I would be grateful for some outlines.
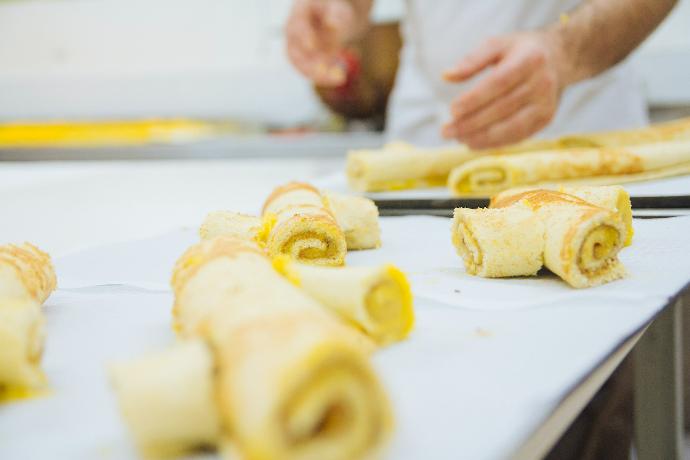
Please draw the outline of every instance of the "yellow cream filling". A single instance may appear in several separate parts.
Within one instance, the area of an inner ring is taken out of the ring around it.
[[[607,263],[615,257],[619,248],[620,235],[617,229],[608,225],[601,225],[588,233],[584,240],[579,252],[578,264],[581,271],[588,273],[592,273],[606,267]]]
[[[334,360],[317,367],[292,393],[282,412],[281,423],[284,435],[284,443],[292,458],[319,458],[313,456],[318,452],[327,456],[338,453],[343,458],[356,458],[378,441],[383,429],[384,417],[380,409],[380,403],[374,399],[375,394],[370,391],[368,377],[353,363],[341,360]]]
[[[632,241],[634,234],[634,229],[631,224],[632,220],[632,211],[628,203],[628,197],[624,194],[620,194],[617,203],[617,209],[620,216],[622,220],[626,227],[626,237],[624,245],[629,247],[632,243]]]
[[[455,191],[459,193],[464,193],[488,191],[496,190],[505,185],[506,179],[506,174],[504,170],[500,168],[493,167],[491,168],[483,168],[466,174],[458,181],[454,187]]]
[[[44,389],[37,389],[22,387],[0,387],[0,404],[4,404],[49,395],[51,391]]]
[[[414,326],[414,314],[411,287],[404,273],[393,265],[387,265],[386,270],[386,278],[373,286],[366,295],[365,304],[367,312],[371,318],[380,329],[380,334],[383,338],[398,340],[407,336]]]
[[[470,274],[475,273],[481,266],[483,262],[482,252],[480,247],[466,223],[465,221],[460,221],[457,226],[456,230],[453,234],[453,243],[460,251],[467,269]]]
[[[272,259],[272,264],[274,269],[283,276],[294,285],[298,287],[301,285],[301,280],[296,270],[291,269],[292,259],[288,255],[284,254],[280,254]]]
[[[276,224],[277,220],[277,216],[272,213],[268,213],[263,216],[262,220],[262,224],[255,237],[255,239],[260,246],[264,247],[272,231]]]

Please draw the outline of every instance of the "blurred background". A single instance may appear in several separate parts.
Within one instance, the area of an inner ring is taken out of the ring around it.
[[[360,51],[378,65],[377,74],[381,87],[364,99],[364,105],[349,113],[335,115],[322,100],[333,102],[330,94],[319,94],[290,66],[284,51],[283,28],[292,0],[0,0],[0,123],[175,118],[223,121],[224,132],[258,134],[302,134],[312,132],[375,132],[382,127],[387,86],[392,83],[397,63],[397,22],[404,14],[404,0],[377,0],[374,15],[375,28],[363,40]],[[690,0],[681,0],[669,19],[633,57],[642,79],[654,120],[690,115]],[[375,134],[360,141],[365,144],[379,142]]]

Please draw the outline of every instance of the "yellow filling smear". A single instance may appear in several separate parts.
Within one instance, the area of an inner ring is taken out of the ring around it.
[[[464,193],[488,191],[492,191],[505,185],[506,179],[506,174],[504,170],[499,168],[483,168],[467,174],[459,181],[457,183],[454,188],[457,193]]]
[[[629,247],[632,243],[634,233],[634,227],[630,224],[632,220],[632,212],[630,206],[628,206],[628,199],[625,194],[621,194],[618,199],[617,205],[617,209],[620,216],[622,220],[626,227],[626,237],[624,245]]]
[[[298,287],[301,285],[301,280],[296,270],[291,269],[292,260],[287,254],[281,254],[272,259],[272,263],[273,267],[276,271],[282,275],[290,282],[294,285]]]
[[[403,272],[393,265],[386,265],[386,279],[376,284],[366,295],[365,304],[368,314],[380,328],[380,335],[385,340],[399,340],[405,338],[413,328],[414,321],[413,297],[409,282]]]
[[[395,191],[419,188],[434,187],[441,187],[447,184],[447,175],[445,176],[436,176],[420,179],[405,179],[373,182],[366,188],[372,191]]]
[[[277,215],[270,213],[268,213],[263,216],[262,220],[262,224],[255,237],[258,244],[263,248],[268,240],[269,236],[276,224],[277,220]]]
[[[296,232],[286,241],[280,246],[280,253],[290,255],[295,259],[306,262],[313,262],[323,259],[327,262],[332,258],[337,255],[338,251],[337,247],[329,234],[325,231],[306,230],[301,232]],[[298,254],[295,248],[298,242],[308,242],[307,246],[300,248]]]
[[[620,235],[617,229],[608,225],[601,225],[588,233],[580,249],[578,261],[578,265],[582,272],[595,275],[597,271],[606,267],[606,264],[616,256]]]
[[[50,391],[46,389],[36,389],[21,387],[2,387],[0,390],[0,404],[5,404],[29,399],[46,396],[50,394]]]
[[[458,224],[456,232],[454,232],[452,236],[454,245],[461,250],[467,271],[471,274],[476,273],[482,265],[483,261],[482,252],[480,247],[466,223],[467,222],[461,221]]]

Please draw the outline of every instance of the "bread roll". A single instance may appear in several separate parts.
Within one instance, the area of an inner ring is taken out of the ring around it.
[[[281,254],[286,254],[300,262],[318,265],[339,266],[344,264],[347,247],[345,236],[332,213],[318,190],[308,184],[298,183],[291,183],[274,190],[264,204],[262,214],[265,220],[272,220],[266,239],[266,248],[271,258]]]
[[[582,148],[562,150],[548,150],[509,155],[486,156],[468,162],[458,167],[451,172],[448,179],[448,187],[454,195],[490,195],[517,186],[558,182],[574,181],[581,186],[591,179],[597,184],[610,184],[690,173],[690,141],[669,141],[658,143],[615,148]]]
[[[40,367],[45,335],[45,321],[41,309],[41,305],[33,301],[22,302],[0,300],[0,399],[12,399],[30,394],[30,390],[35,390],[44,386],[46,379]]]
[[[356,150],[348,153],[346,171],[349,184],[353,189],[361,191],[379,191],[438,186],[445,184],[449,171],[477,155],[462,145],[431,149],[416,148],[407,144],[397,143],[387,146],[381,150]]]
[[[344,267],[340,268],[307,266],[283,257],[274,259],[274,266],[304,292],[351,324],[362,330],[380,345],[404,339],[412,329],[414,318],[412,295],[409,283],[403,273],[391,264],[375,267]]]
[[[504,277],[537,275],[543,264],[544,226],[542,222],[528,206],[518,204],[504,209],[469,209],[459,208],[455,210],[451,229],[452,241],[459,254],[463,259],[467,273],[484,277]]]
[[[18,245],[9,244],[0,246],[0,299],[11,299],[21,301],[31,301],[42,304],[56,287],[56,275],[49,255],[29,243]]]
[[[155,458],[171,456],[184,453],[203,447],[216,445],[220,436],[221,424],[215,392],[216,367],[214,355],[202,339],[192,339],[179,342],[167,350],[150,354],[112,367],[111,378],[124,417],[140,451],[146,456]]]
[[[609,210],[617,214],[626,227],[626,238],[625,245],[629,246],[632,242],[634,231],[632,223],[632,210],[630,197],[626,190],[620,186],[566,186],[560,185],[549,189],[577,197],[587,202]],[[491,208],[507,207],[521,199],[530,192],[541,189],[542,188],[525,187],[521,188],[510,189],[500,193],[491,199]]]

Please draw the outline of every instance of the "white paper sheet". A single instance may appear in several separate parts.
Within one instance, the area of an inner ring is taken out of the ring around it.
[[[690,195],[690,174],[685,176],[673,177],[649,181],[637,182],[622,184],[632,196],[667,196]],[[453,198],[446,187],[429,188],[382,192],[368,192],[363,194],[373,199],[442,199]],[[312,182],[315,186],[327,191],[353,194],[358,193],[350,189],[344,172],[338,172],[333,174],[321,177]]]
[[[659,308],[658,300],[594,302],[587,304],[570,299],[533,310],[497,312],[457,309],[424,299],[416,299],[416,328],[406,342],[378,351],[373,360],[395,408],[397,429],[386,458],[399,460],[434,459],[503,459],[513,453],[550,413],[573,386],[632,331],[648,320]],[[47,302],[48,332],[47,351],[43,362],[51,383],[51,396],[2,407],[0,422],[0,459],[128,459],[136,457],[132,441],[120,417],[107,374],[108,364],[168,346],[174,340],[170,328],[172,295],[118,287],[104,287],[76,292],[59,291]]]
[[[392,261],[411,273],[415,292],[416,326],[409,340],[377,352],[373,361],[389,393],[396,412],[397,428],[387,457],[391,459],[501,459],[510,456],[548,416],[573,387],[626,338],[646,323],[690,278],[690,217],[635,222],[635,242],[622,255],[631,275],[626,279],[596,289],[574,290],[554,278],[486,280],[465,275],[450,243],[448,219],[426,217],[382,218],[384,248],[351,254],[347,257],[352,265]],[[173,341],[170,325],[171,293],[146,290],[165,289],[173,261],[196,236],[194,231],[180,231],[154,239],[98,248],[60,259],[57,264],[61,286],[81,289],[61,289],[47,301],[48,341],[44,364],[53,388],[52,396],[3,407],[0,419],[0,458],[125,459],[135,455],[107,382],[106,364],[165,346]],[[148,288],[107,286],[120,283]],[[86,288],[91,283],[104,286]]]
[[[422,216],[381,218],[383,246],[376,250],[349,252],[346,262],[351,265],[395,264],[407,273],[411,280],[415,295],[458,307],[478,309],[514,309],[533,308],[554,302],[572,298],[587,302],[598,299],[632,299],[642,297],[662,297],[681,288],[690,277],[690,260],[678,256],[679,245],[685,244],[690,253],[690,217],[653,220],[634,220],[635,234],[633,245],[623,250],[620,256],[629,273],[628,278],[598,287],[584,290],[572,289],[557,277],[547,272],[536,277],[505,279],[488,279],[466,275],[463,264],[451,243],[449,218]],[[91,286],[120,284],[161,291],[168,290],[171,271],[175,261],[198,238],[194,230],[182,230],[155,238],[101,247],[60,258],[56,262],[60,288],[69,289]]]

